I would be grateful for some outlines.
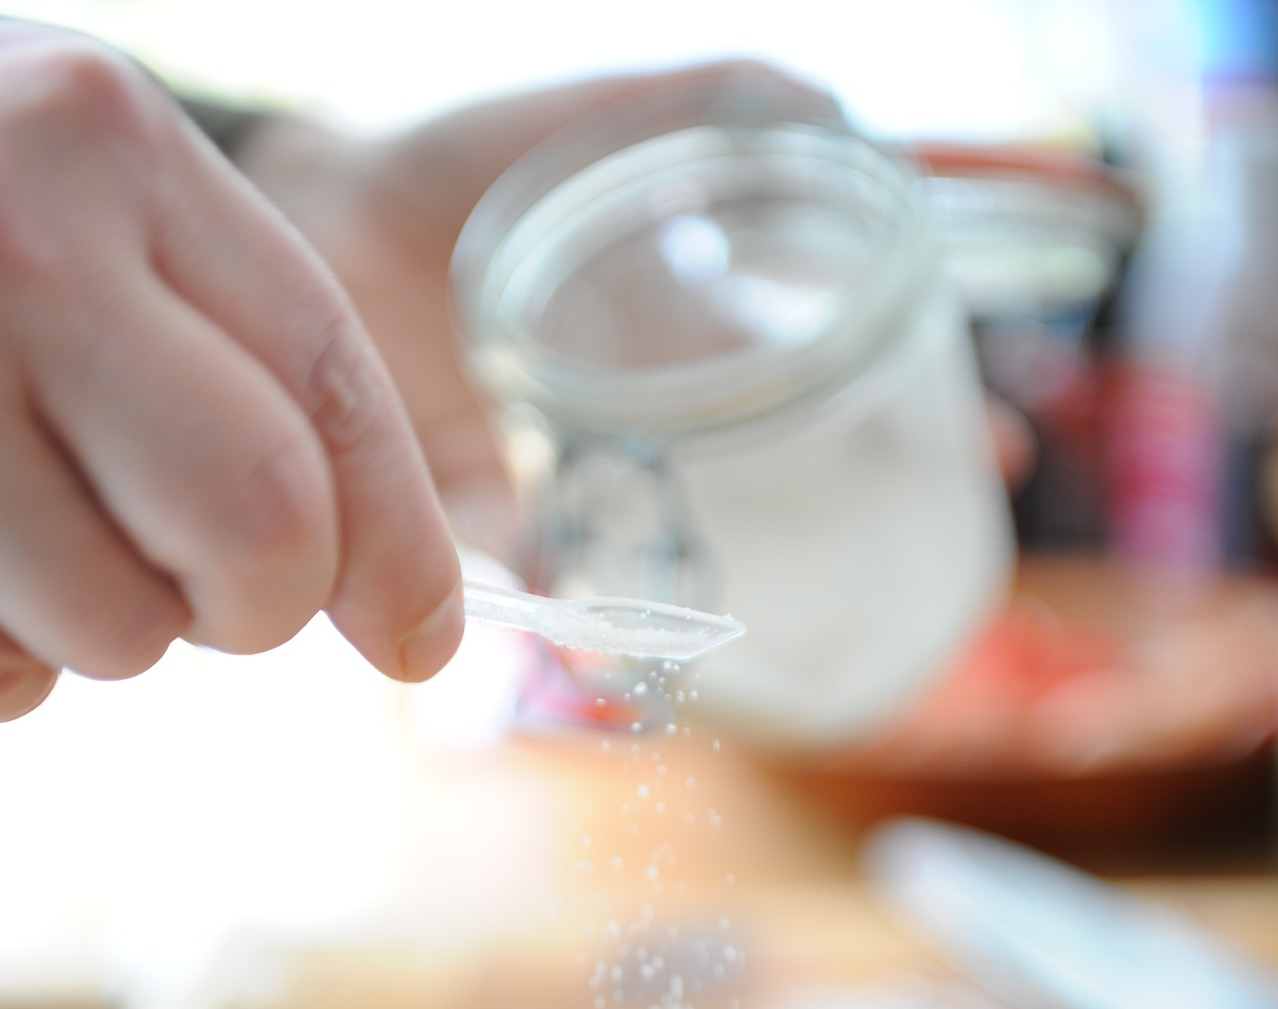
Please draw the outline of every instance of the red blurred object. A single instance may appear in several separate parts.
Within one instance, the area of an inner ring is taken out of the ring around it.
[[[1110,860],[1138,851],[1144,861],[1153,850],[1270,852],[1275,850],[1275,768],[1272,744],[1278,729],[1278,585],[1266,579],[1235,576],[1201,579],[1094,557],[1024,557],[1009,605],[932,693],[892,726],[820,767],[777,769],[790,788],[817,801],[824,813],[862,823],[901,813],[939,816],[1000,832],[1070,858]]]

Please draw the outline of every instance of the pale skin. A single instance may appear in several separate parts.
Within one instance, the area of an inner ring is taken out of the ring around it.
[[[237,169],[209,144],[160,85],[134,62],[83,35],[0,20],[0,721],[26,715],[50,694],[63,668],[97,679],[121,679],[147,670],[179,638],[237,653],[259,652],[285,642],[321,610],[377,670],[402,681],[426,680],[451,658],[464,626],[454,532],[499,548],[512,513],[501,462],[478,400],[460,374],[445,295],[448,261],[460,224],[489,183],[530,145],[579,116],[638,89],[713,86],[727,73],[776,74],[751,64],[595,80],[489,102],[437,119],[398,137],[360,143],[299,121],[269,121],[250,136]]]

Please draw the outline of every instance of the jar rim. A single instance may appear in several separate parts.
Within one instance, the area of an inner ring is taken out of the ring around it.
[[[464,344],[463,353],[478,383],[499,401],[531,403],[554,425],[588,434],[645,435],[670,438],[728,427],[827,399],[872,376],[912,308],[921,284],[930,281],[938,255],[913,167],[900,152],[875,145],[826,107],[738,87],[719,95],[717,101],[684,102],[644,95],[609,108],[607,117],[591,117],[531,151],[512,166],[477,204],[460,235],[453,259],[452,307]],[[837,309],[823,335],[792,347],[671,362],[652,367],[615,367],[554,353],[527,335],[501,302],[532,296],[537,284],[524,279],[525,294],[509,295],[509,286],[538,246],[567,220],[585,221],[600,202],[653,181],[661,171],[672,177],[706,170],[714,159],[780,159],[795,170],[829,169],[826,193],[813,189],[813,198],[873,200],[889,222],[864,273],[839,286]]]

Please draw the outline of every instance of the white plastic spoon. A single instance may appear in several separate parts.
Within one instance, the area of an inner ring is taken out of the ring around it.
[[[690,661],[718,648],[746,632],[745,624],[728,616],[718,616],[680,606],[627,598],[599,597],[564,599],[549,597],[465,581],[465,610],[467,617],[536,633],[568,648],[682,662]]]

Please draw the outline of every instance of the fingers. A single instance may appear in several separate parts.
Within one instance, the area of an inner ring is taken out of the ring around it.
[[[381,221],[355,220],[341,242],[329,242],[325,250],[359,309],[396,381],[456,538],[499,556],[507,556],[518,534],[517,507],[504,460],[482,402],[463,374],[456,353],[447,290],[447,256],[420,255],[421,247],[401,243],[398,234],[377,228]]]
[[[0,228],[0,565],[0,628],[13,636],[13,655],[0,661],[6,714],[37,702],[53,670],[65,665],[99,677],[127,676],[151,665],[178,634],[231,651],[257,651],[282,642],[323,606],[372,662],[393,675],[420,679],[440,667],[461,636],[457,562],[418,449],[384,368],[339,290],[317,259],[177,113],[175,104],[134,66],[88,43],[54,39],[7,70],[23,86],[0,91],[0,188],[9,194]]]
[[[188,173],[203,177],[209,198],[198,204],[174,203],[155,237],[157,262],[174,289],[228,332],[269,371],[305,417],[326,456],[339,523],[340,560],[327,608],[336,625],[376,667],[397,678],[417,680],[435,673],[457,648],[463,623],[456,552],[436,500],[424,459],[387,371],[342,292],[314,254],[258,200],[248,198],[239,178],[219,175],[220,164],[193,161]]]
[[[151,277],[131,270],[102,280],[90,325],[52,309],[26,321],[29,331],[45,336],[29,358],[32,380],[45,417],[92,486],[95,494],[147,564],[176,581],[192,613],[188,638],[234,652],[260,651],[286,640],[326,603],[335,580],[338,559],[337,524],[323,451],[300,410],[252,356]]]
[[[35,706],[51,686],[52,670],[66,665],[101,678],[120,678],[140,672],[152,665],[185,627],[189,613],[174,586],[137,557],[129,543],[107,520],[55,446],[24,416],[8,409],[0,420],[0,458],[5,459],[0,484],[0,628],[0,674],[4,679],[0,708],[5,717],[16,717],[23,705]]]

